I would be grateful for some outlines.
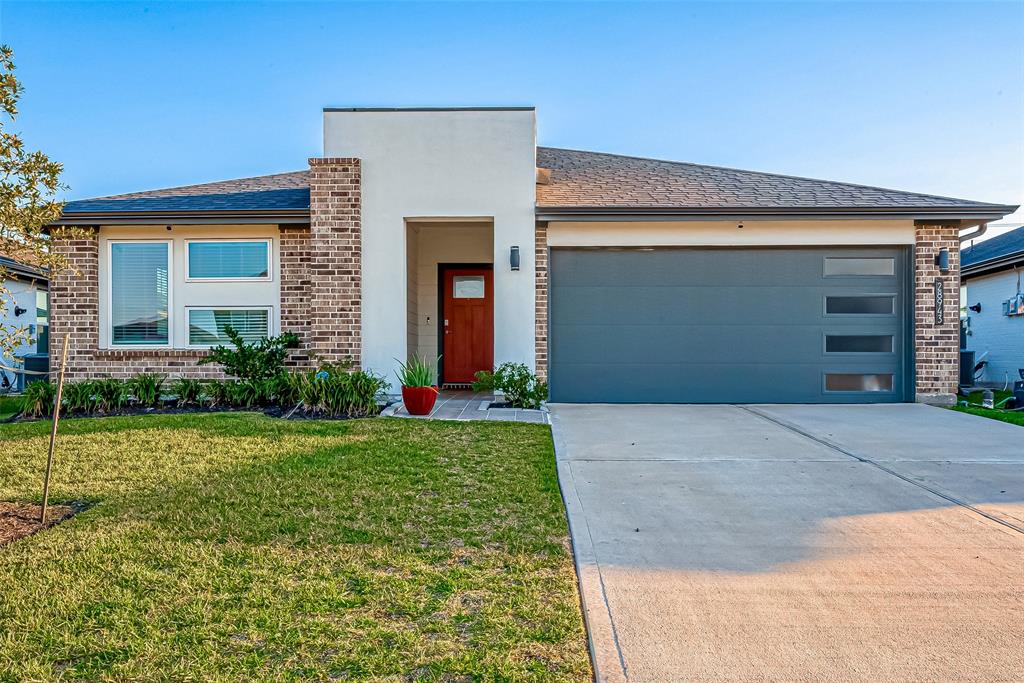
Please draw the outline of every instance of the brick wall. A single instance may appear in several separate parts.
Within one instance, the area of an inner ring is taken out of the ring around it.
[[[536,282],[535,335],[536,373],[539,378],[546,380],[548,367],[548,259],[547,228],[546,224],[539,224],[535,230],[535,274]]]
[[[917,400],[927,402],[954,403],[958,380],[959,324],[959,250],[958,229],[957,225],[928,224],[916,226],[916,243],[914,260],[915,294],[914,310],[915,320],[915,363]],[[935,283],[937,279],[943,283],[944,295],[943,323],[937,325],[935,317]],[[944,248],[949,250],[949,273],[941,274],[935,262],[936,255]]]
[[[351,361],[358,366],[361,360],[361,167],[358,158],[310,158],[310,294],[308,347],[311,352],[324,361]]]
[[[281,332],[292,332],[299,335],[300,348],[290,354],[287,364],[292,367],[310,367],[313,363],[306,348],[309,341],[310,325],[311,288],[310,269],[312,255],[310,250],[311,230],[309,226],[289,226],[281,225],[280,230],[280,310]]]

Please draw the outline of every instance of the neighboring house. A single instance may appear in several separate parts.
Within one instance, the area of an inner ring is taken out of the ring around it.
[[[82,273],[77,280],[62,276],[52,286],[52,337],[72,334],[71,378],[151,372],[203,377],[218,371],[195,363],[231,324],[252,337],[294,330],[303,341],[296,364],[348,360],[394,379],[395,358],[443,355],[441,380],[449,385],[469,382],[474,371],[505,361],[523,362],[548,379],[553,402],[857,402],[951,400],[957,383],[959,232],[1002,217],[1016,207],[742,170],[537,146],[533,108],[387,109],[325,109],[324,113],[324,155],[297,172],[69,202],[59,224],[89,227],[89,238],[55,241]]]
[[[977,360],[987,362],[977,381],[1001,386],[1005,383],[1012,388],[1014,382],[1022,379],[1018,371],[1024,368],[1024,252],[1024,226],[1017,229],[978,243],[963,250],[961,261],[961,287],[964,298],[961,308],[966,334],[967,349],[975,352]]]
[[[23,328],[27,329],[28,337],[15,350],[13,359],[0,356],[0,390],[23,388],[25,375],[12,369],[23,370],[24,356],[47,353],[48,343],[48,284],[46,274],[39,269],[19,263],[0,255],[0,269],[3,273],[4,287],[8,293],[5,297],[5,309],[1,314],[3,327],[8,330]]]

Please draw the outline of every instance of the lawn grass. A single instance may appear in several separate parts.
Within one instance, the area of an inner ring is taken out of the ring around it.
[[[0,421],[5,420],[21,410],[23,405],[24,400],[22,396],[0,396]]]
[[[974,415],[982,416],[988,418],[1002,421],[1017,425],[1024,426],[1024,411],[1009,411],[992,409],[978,408],[971,406],[955,406],[954,410]]]
[[[590,668],[548,428],[514,423],[466,423],[381,419],[335,422],[277,420],[259,415],[233,413],[72,420],[62,425],[50,501],[88,501],[92,507],[58,526],[0,548],[0,680],[495,680],[586,681]],[[0,425],[0,499],[38,501],[49,422]]]

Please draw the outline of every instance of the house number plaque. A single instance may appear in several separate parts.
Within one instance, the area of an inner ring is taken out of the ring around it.
[[[944,284],[942,280],[936,277],[934,285],[935,325],[941,325],[944,321]]]

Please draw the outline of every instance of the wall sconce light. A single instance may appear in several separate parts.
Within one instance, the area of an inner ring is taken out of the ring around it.
[[[943,247],[938,253],[935,258],[935,263],[939,268],[940,272],[944,274],[949,272],[949,250]]]
[[[19,317],[27,312],[27,309],[19,306],[15,306],[14,311],[15,317]]]
[[[976,313],[980,313],[982,309],[982,306],[980,302],[969,306],[969,310],[970,310]]]
[[[520,270],[520,251],[518,246],[511,246],[509,258],[510,268],[512,271],[516,271]]]

